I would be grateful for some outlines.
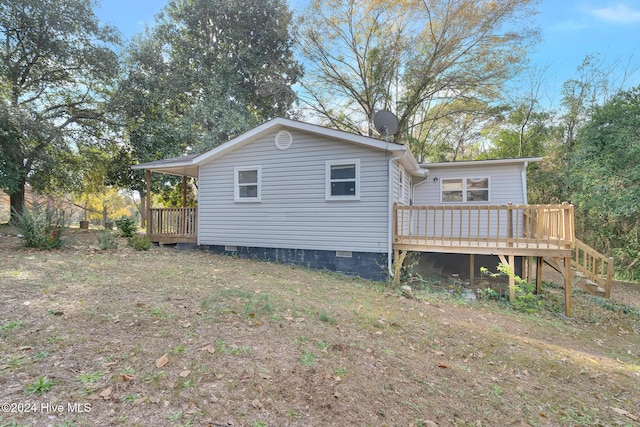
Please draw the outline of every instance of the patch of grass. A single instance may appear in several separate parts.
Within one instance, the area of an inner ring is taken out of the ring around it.
[[[216,352],[219,353],[231,355],[237,355],[241,354],[250,353],[254,350],[250,347],[246,346],[229,345],[225,340],[219,339],[214,341],[214,347]]]
[[[305,352],[298,358],[298,362],[302,365],[307,367],[311,367],[314,366],[317,360],[317,356],[313,353],[309,352]]]
[[[317,341],[315,345],[316,347],[325,351],[331,347],[331,344],[327,342],[323,341]]]
[[[94,372],[92,373],[85,373],[78,375],[77,379],[83,384],[91,385],[102,378],[102,373],[100,372]]]
[[[0,325],[0,331],[8,331],[13,330],[18,328],[24,324],[24,322],[18,321],[11,321],[13,322],[9,322],[2,325]]]
[[[44,359],[50,356],[50,353],[47,351],[40,351],[36,353],[35,352],[34,358],[40,360]]]
[[[122,402],[125,403],[131,403],[137,399],[141,398],[139,394],[132,394],[130,395],[126,395],[122,398]]]
[[[28,396],[35,394],[42,395],[51,390],[54,385],[53,381],[46,377],[40,377],[26,386],[24,394]]]
[[[320,321],[328,323],[332,325],[336,325],[337,324],[337,320],[333,317],[329,315],[327,311],[321,311],[318,316],[318,318]]]

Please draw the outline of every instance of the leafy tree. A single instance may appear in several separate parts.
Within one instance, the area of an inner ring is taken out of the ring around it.
[[[0,4],[0,123],[0,185],[10,196],[11,206],[17,214],[23,211],[25,187],[28,182],[36,191],[68,187],[75,182],[70,172],[74,170],[78,144],[100,144],[105,133],[101,125],[109,110],[109,89],[118,73],[118,58],[112,47],[119,42],[119,36],[113,28],[99,25],[89,0],[7,0]]]
[[[399,118],[400,130],[397,139],[410,142],[414,152],[424,151],[419,145],[425,143],[419,130],[424,129],[426,123],[452,113],[451,105],[484,107],[501,93],[503,83],[515,74],[525,62],[525,50],[535,39],[536,33],[527,27],[527,19],[532,15],[531,2],[524,0],[505,0],[488,2],[450,0],[406,1],[382,0],[363,2],[355,0],[339,1],[317,0],[312,2],[300,24],[300,49],[308,64],[303,85],[306,93],[304,100],[315,115],[336,128],[372,134],[371,126],[375,112],[381,109],[391,109]],[[460,100],[473,102],[454,104]],[[442,108],[443,104],[450,104],[449,108]]]
[[[134,41],[127,51],[127,76],[121,84],[120,95],[130,146],[120,153],[120,158],[129,160],[127,164],[149,161],[206,150],[268,119],[289,114],[297,97],[291,87],[301,75],[301,67],[293,58],[289,29],[291,14],[284,0],[174,0],[169,2],[156,21],[156,26]],[[122,182],[144,194],[144,183],[141,174],[113,171],[114,181]],[[154,184],[160,185],[167,181],[165,176],[162,181]]]
[[[604,252],[614,254],[623,265],[637,279],[640,275],[640,86],[631,90],[619,93],[602,106],[596,107],[587,122],[578,133],[573,153],[571,157],[572,201],[576,207],[577,229],[591,245]]]

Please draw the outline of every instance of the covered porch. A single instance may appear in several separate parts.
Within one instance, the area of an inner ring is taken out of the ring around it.
[[[194,206],[187,206],[188,202],[187,184],[189,179],[198,177],[198,167],[189,164],[189,160],[195,156],[183,156],[176,158],[155,162],[153,169],[144,165],[139,165],[133,168],[140,169],[145,169],[146,191],[145,201],[146,209],[144,208],[147,236],[152,242],[162,244],[191,243],[197,243],[198,227],[198,209]],[[182,177],[182,193],[181,207],[161,208],[153,208],[151,187],[152,173],[175,175]]]

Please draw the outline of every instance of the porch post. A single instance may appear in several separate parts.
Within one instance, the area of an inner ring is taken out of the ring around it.
[[[146,219],[146,224],[147,236],[150,237],[151,233],[152,226],[151,211],[151,170],[146,169],[146,196],[147,200]]]
[[[182,177],[182,206],[183,208],[187,206],[187,179],[186,175]]]
[[[475,278],[475,256],[474,254],[470,254],[470,261],[469,266],[470,270],[469,275],[469,284],[470,286],[474,286]]]
[[[567,317],[571,317],[572,305],[572,282],[571,257],[564,257],[564,270],[565,292],[565,314]]]

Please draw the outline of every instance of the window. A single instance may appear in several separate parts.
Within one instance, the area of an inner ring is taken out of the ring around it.
[[[234,168],[235,178],[235,183],[234,200],[237,202],[256,202],[261,200],[261,167],[248,167],[246,168]]]
[[[489,180],[488,176],[483,178],[447,179],[441,179],[441,201],[444,203],[456,203],[465,202],[469,203],[478,202],[489,202]]]
[[[326,163],[326,193],[325,195],[327,200],[359,200],[359,160],[349,160],[347,161],[335,161]]]
[[[405,184],[405,169],[401,166],[399,166],[399,194],[398,196],[399,202],[403,204],[406,203],[405,192],[406,191]]]

